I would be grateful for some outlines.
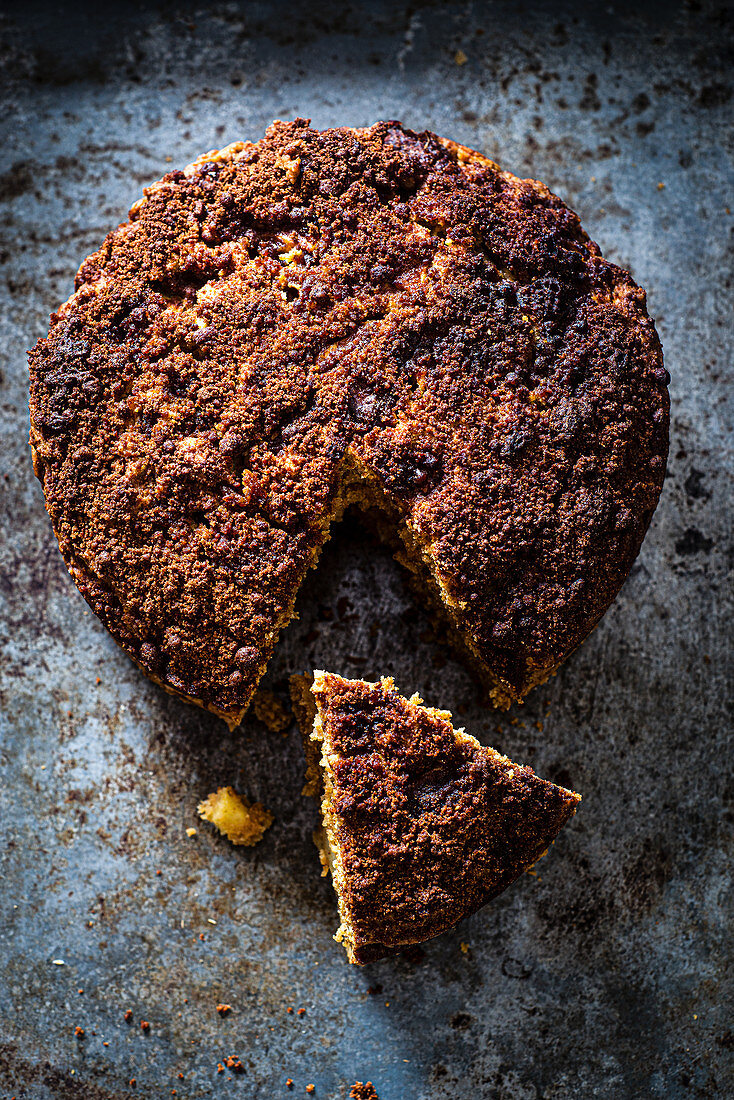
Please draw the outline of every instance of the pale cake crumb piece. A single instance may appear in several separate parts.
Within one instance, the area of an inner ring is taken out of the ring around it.
[[[197,809],[200,816],[212,824],[235,845],[244,846],[253,846],[261,840],[264,833],[273,823],[273,815],[259,803],[252,804],[245,798],[236,793],[232,787],[224,787],[219,789],[198,805]]]
[[[273,692],[263,689],[259,689],[253,698],[252,707],[255,717],[265,725],[270,732],[282,732],[291,724],[292,715]]]

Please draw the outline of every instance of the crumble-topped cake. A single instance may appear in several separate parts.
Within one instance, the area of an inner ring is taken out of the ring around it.
[[[537,777],[530,768],[516,764],[452,725],[450,713],[425,707],[418,696],[405,700],[387,677],[378,683],[350,680],[319,670],[312,677],[292,677],[293,702],[306,745],[308,769],[305,793],[320,796],[323,828],[315,835],[325,875],[330,870],[342,921],[336,936],[345,946],[350,962],[364,964],[441,933],[497,895],[541,857],[577,808],[581,796]]]
[[[450,621],[457,639],[489,679],[497,705],[506,705],[548,677],[593,628],[618,591],[638,551],[663,483],[668,439],[667,375],[644,295],[627,273],[603,259],[568,208],[538,181],[518,179],[481,155],[431,133],[415,133],[394,122],[320,132],[299,121],[274,123],[258,143],[237,142],[155,182],[77,273],[76,292],[52,317],[50,331],[31,353],[31,448],[62,554],[83,596],[125,650],[160,684],[220,714],[233,726],[242,718],[305,576],[346,505],[378,506],[403,543],[403,559]]]

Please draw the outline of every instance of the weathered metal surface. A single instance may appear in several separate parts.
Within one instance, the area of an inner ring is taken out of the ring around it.
[[[731,120],[726,50],[732,36],[727,10],[714,3],[521,4],[333,5],[130,6],[113,0],[91,7],[13,3],[1,18],[2,380],[2,620],[0,1096],[44,1098],[287,1096],[314,1082],[316,1098],[345,1097],[353,1081],[372,1079],[383,1100],[731,1096],[731,1019],[725,1016],[730,819],[724,812],[731,610],[725,585],[731,316],[726,291],[732,174],[725,124]],[[583,808],[538,870],[464,925],[426,947],[423,957],[351,969],[332,940],[337,910],[309,839],[315,812],[300,796],[302,758],[298,734],[271,734],[252,717],[233,735],[218,720],[167,696],[139,674],[91,615],[64,571],[27,454],[26,349],[44,331],[48,312],[68,294],[77,264],[121,218],[146,182],[215,145],[260,134],[272,117],[299,114],[321,125],[396,117],[478,147],[514,171],[541,177],[576,208],[589,232],[648,289],[673,379],[673,437],[667,487],[639,560],[613,610],[559,676],[509,716],[483,710],[471,679],[434,632],[389,555],[349,521],[337,532],[299,600],[300,619],[287,629],[265,683],[285,699],[287,674],[316,665],[371,677],[390,671],[402,688],[455,711],[471,732],[584,794]],[[230,784],[272,808],[277,820],[260,847],[236,851],[195,819],[195,804],[219,784]],[[246,1072],[217,1074],[217,1062],[238,1054]]]

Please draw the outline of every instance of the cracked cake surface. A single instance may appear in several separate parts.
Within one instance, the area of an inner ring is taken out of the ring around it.
[[[537,777],[530,768],[515,763],[452,726],[450,713],[423,706],[419,697],[403,698],[388,677],[376,683],[350,680],[317,669],[312,677],[292,677],[293,700],[306,745],[308,769],[305,793],[320,797],[323,829],[316,837],[325,874],[330,871],[339,904],[341,924],[336,937],[344,943],[350,961],[365,964],[441,933],[491,900],[541,857],[575,811],[581,796]]]
[[[236,143],[156,182],[78,272],[75,294],[52,316],[50,330],[31,353],[31,448],[62,554],[79,589],[122,647],[159,683],[237,722],[245,711],[308,568],[315,563],[333,521],[350,502],[378,504],[405,545],[404,555],[493,686],[496,703],[517,699],[548,676],[588,634],[613,599],[637,554],[664,479],[668,431],[667,375],[643,293],[626,273],[603,259],[568,208],[537,181],[518,179],[478,154],[429,133],[413,133],[395,122],[320,132],[299,121],[274,123],[258,143]]]

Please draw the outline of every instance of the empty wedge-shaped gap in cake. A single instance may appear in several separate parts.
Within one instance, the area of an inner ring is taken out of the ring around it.
[[[516,764],[451,724],[451,713],[424,706],[420,697],[403,698],[388,677],[375,684],[316,670],[313,676],[292,677],[292,697],[306,747],[308,772],[304,793],[320,797],[322,825],[315,836],[325,874],[330,872],[338,900],[341,923],[335,938],[343,943],[350,961],[362,965],[438,935],[494,898],[541,857],[576,810],[581,796],[537,777],[530,768]]]

